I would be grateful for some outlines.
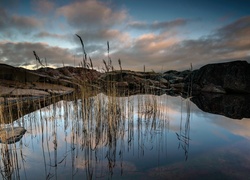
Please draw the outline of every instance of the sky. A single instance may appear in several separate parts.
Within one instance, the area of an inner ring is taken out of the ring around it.
[[[81,35],[88,60],[90,56],[95,68],[101,71],[104,67],[103,60],[108,61],[107,40],[109,44],[109,55],[115,69],[119,69],[119,58],[123,69],[142,71],[145,65],[146,71],[152,71],[163,72],[169,70],[184,70],[192,68],[197,69],[206,64],[242,60],[250,61],[250,0],[212,0],[208,1],[196,0],[74,0],[5,0],[0,2],[0,62],[14,66],[19,66],[33,69],[38,66],[33,52],[34,50],[43,62],[47,61],[47,66],[53,67],[72,66],[79,66],[83,58],[81,43],[75,34]]]

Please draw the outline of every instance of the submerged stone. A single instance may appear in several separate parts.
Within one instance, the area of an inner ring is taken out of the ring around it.
[[[0,129],[0,143],[12,144],[13,143],[17,142],[22,138],[26,131],[27,130],[22,127],[10,127],[6,128]]]

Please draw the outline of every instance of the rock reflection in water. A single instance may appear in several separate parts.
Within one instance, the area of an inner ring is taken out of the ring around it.
[[[250,118],[250,95],[246,94],[240,94],[242,95],[236,94],[219,94],[207,93],[203,93],[198,95],[191,98],[191,101],[194,103],[203,111],[215,114],[223,115],[227,117],[235,119]]]
[[[71,93],[67,94],[59,95],[52,96],[36,97],[26,97],[14,98],[10,100],[6,100],[2,105],[0,102],[0,119],[1,123],[7,124],[13,122],[19,118],[23,117],[25,115],[57,102],[61,100],[72,100],[75,96]]]

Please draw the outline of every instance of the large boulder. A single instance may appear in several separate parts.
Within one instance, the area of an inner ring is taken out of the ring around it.
[[[11,81],[26,82],[35,82],[39,80],[40,76],[37,74],[32,72],[32,71],[25,69],[11,66],[6,64],[1,64],[0,62],[0,79],[11,80]]]
[[[226,93],[250,93],[250,64],[245,61],[234,61],[232,62],[223,63],[217,64],[209,64],[202,67],[198,70],[193,71],[191,75],[190,75],[188,79],[194,84],[202,89],[208,90],[208,88],[204,88],[204,87],[208,87],[215,86],[223,91],[223,89],[224,89]]]

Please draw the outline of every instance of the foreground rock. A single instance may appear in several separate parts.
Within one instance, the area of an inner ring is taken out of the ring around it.
[[[193,71],[191,75],[188,77],[189,81],[192,81],[193,85],[193,91],[199,91],[221,93],[250,93],[250,64],[249,64],[245,61],[235,61],[233,62],[222,63],[216,64],[209,64],[202,67],[198,70]]]
[[[22,127],[10,127],[6,128],[0,129],[0,143],[10,144],[13,143],[17,142],[22,138],[26,131],[27,130]]]
[[[1,104],[5,103],[13,101],[12,102],[23,99],[29,99],[33,100],[35,98],[45,98],[47,97],[58,96],[72,93],[74,92],[74,88],[72,88],[61,85],[47,83],[37,82],[25,82],[27,83],[14,81],[0,79],[0,104]]]

